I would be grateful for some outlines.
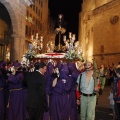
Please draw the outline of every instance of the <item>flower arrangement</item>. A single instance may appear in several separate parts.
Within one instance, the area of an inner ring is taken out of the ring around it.
[[[26,58],[30,60],[34,58],[35,58],[36,54],[35,50],[28,50],[25,55]]]
[[[70,60],[71,61],[75,60],[79,60],[83,62],[84,60],[83,56],[80,54],[79,55],[75,49],[70,49],[70,50],[66,52],[64,58]]]
[[[82,55],[83,54],[82,51],[81,47],[77,46],[78,47],[71,45],[68,47],[67,53],[66,51],[64,58],[70,60],[71,61],[78,60],[82,62],[84,62],[84,59]]]
[[[66,52],[64,57],[65,59],[74,60],[75,59],[77,55],[74,49],[72,49]]]

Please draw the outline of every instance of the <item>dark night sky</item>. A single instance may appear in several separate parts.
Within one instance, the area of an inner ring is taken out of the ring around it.
[[[49,2],[50,16],[55,20],[59,19],[58,18],[58,14],[62,14],[64,15],[64,19],[66,23],[67,21],[67,31],[70,32],[77,34],[78,34],[78,21],[79,13],[81,10],[81,6],[82,0],[49,0]]]

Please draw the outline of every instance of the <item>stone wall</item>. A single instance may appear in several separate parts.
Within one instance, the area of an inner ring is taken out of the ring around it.
[[[29,5],[30,5],[30,4],[29,0],[0,0],[0,1],[6,8],[10,16],[12,24],[13,30],[11,45],[11,61],[15,61],[16,59],[21,60],[22,57],[24,52],[25,36],[25,24],[26,10],[26,6]]]
[[[120,15],[119,10],[120,12],[120,3],[119,1],[117,2],[113,2],[100,8],[99,8],[99,12],[96,11],[98,11],[96,8],[93,12],[94,26],[93,25],[94,41],[94,54],[97,58],[98,56],[99,61],[105,64],[118,63],[119,60],[120,62],[120,51],[119,47],[120,35],[119,33],[120,29],[120,20],[119,22]],[[102,54],[103,56],[100,55]]]
[[[83,6],[84,12],[81,12],[80,15],[80,24],[79,28],[80,32],[79,36],[79,40],[83,46],[84,57],[89,60],[93,60],[92,59],[94,56],[97,60],[99,65],[101,64],[105,64],[118,63],[120,60],[120,51],[119,47],[120,41],[120,33],[119,35],[120,27],[120,5],[120,1],[118,0],[109,0],[104,4],[102,5],[99,3],[98,7],[92,10],[92,9],[85,11],[85,5]],[[103,2],[102,0],[101,3]],[[94,2],[93,4],[95,4]],[[88,7],[90,8],[90,6]]]

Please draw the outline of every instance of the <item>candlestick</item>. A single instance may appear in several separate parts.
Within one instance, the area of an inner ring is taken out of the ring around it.
[[[74,34],[73,33],[72,38],[75,39],[76,35]]]
[[[31,37],[31,40],[33,40],[33,34]]]
[[[65,43],[66,39],[66,35],[63,36],[63,40]]]
[[[69,38],[73,37],[72,36],[72,32],[69,32]]]
[[[43,42],[43,36],[41,36],[40,41]]]
[[[38,39],[38,33],[36,33],[36,39]]]

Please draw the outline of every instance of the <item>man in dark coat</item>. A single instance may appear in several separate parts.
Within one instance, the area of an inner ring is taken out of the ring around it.
[[[28,90],[27,103],[27,107],[30,118],[30,120],[43,120],[43,117],[44,111],[48,111],[48,106],[46,98],[46,94],[45,90],[46,84],[44,74],[46,71],[46,64],[45,64],[41,62],[42,63],[40,63],[37,65],[35,65],[35,69],[36,68],[34,72],[27,73],[25,76],[25,78],[23,84],[28,86]]]

